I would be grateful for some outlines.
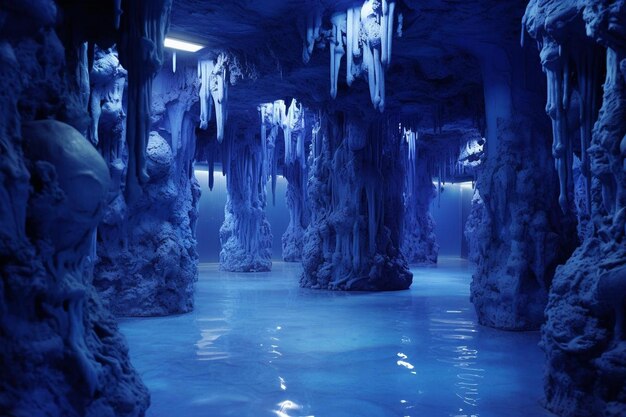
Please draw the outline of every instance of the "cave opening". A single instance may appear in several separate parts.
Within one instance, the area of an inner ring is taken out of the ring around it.
[[[622,0],[261,0],[203,1],[181,0],[33,0],[0,5],[0,416],[322,416],[505,416],[626,417],[626,192],[626,3]]]

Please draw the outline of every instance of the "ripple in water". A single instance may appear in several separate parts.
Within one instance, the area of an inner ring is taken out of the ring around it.
[[[228,359],[231,355],[215,344],[216,341],[231,330],[227,325],[227,320],[224,318],[205,318],[197,320],[200,329],[200,339],[195,343],[197,359],[202,361]]]
[[[477,331],[474,321],[458,316],[464,311],[454,310],[449,310],[442,314],[434,314],[429,321],[429,329],[433,342],[430,349],[437,361],[448,364],[456,371],[456,380],[454,384],[454,394],[468,407],[477,407],[480,401],[480,384],[484,377],[484,369],[477,366],[478,354],[474,341],[474,335]],[[463,413],[463,409],[459,409],[460,414],[454,414],[454,417],[479,417],[474,413]]]

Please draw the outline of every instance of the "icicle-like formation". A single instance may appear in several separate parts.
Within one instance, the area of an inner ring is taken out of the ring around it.
[[[211,118],[211,104],[208,99],[209,93],[212,98],[215,109],[217,130],[217,140],[221,143],[224,138],[224,130],[228,115],[228,86],[230,82],[230,77],[228,69],[228,59],[225,53],[218,54],[217,61],[205,60],[200,61],[198,65],[198,74],[201,81],[201,86],[199,94],[201,105],[200,128],[206,129]]]
[[[322,14],[320,9],[316,7],[316,9],[308,13],[306,19],[305,32],[303,36],[303,51],[302,58],[304,63],[308,63],[312,55],[316,40],[320,37],[320,30],[322,22]]]
[[[346,13],[336,13],[331,17],[332,29],[330,40],[330,66],[331,84],[330,91],[331,97],[335,98],[337,93],[337,81],[342,56],[346,53],[346,81],[348,86],[352,85],[354,78],[365,70],[367,74],[371,100],[375,108],[383,112],[385,105],[385,76],[384,72],[391,62],[392,46],[392,41],[394,30],[395,1],[382,0],[366,0],[361,7],[348,8]],[[398,36],[401,36],[402,29],[398,26]]]
[[[285,154],[284,159],[285,164],[293,163],[298,159],[303,167],[306,162],[305,147],[304,143],[305,139],[305,131],[304,108],[295,98],[293,98],[288,109],[283,100],[277,100],[273,104],[269,103],[264,104],[259,107],[262,117],[262,136],[267,129],[271,127],[272,131],[271,135],[274,142],[278,134],[273,130],[279,127],[283,130]]]
[[[346,33],[346,13],[336,13],[331,17],[332,27],[332,32],[329,49],[330,53],[330,63],[331,61],[330,69],[331,83],[330,94],[333,99],[336,98],[337,92],[337,83],[340,69],[341,59],[345,53],[344,40],[344,33]]]
[[[305,127],[304,120],[304,110],[302,105],[298,103],[296,99],[292,99],[286,117],[283,121],[283,125],[285,149],[285,164],[291,164],[300,159],[301,165],[305,165],[304,144]]]
[[[573,54],[577,72],[577,86],[580,97],[579,109],[581,152],[581,171],[585,179],[585,200],[587,212],[591,213],[591,177],[588,150],[591,145],[592,133],[593,127],[597,119],[601,101],[600,94],[603,81],[602,76],[603,71],[602,64],[605,60],[600,48],[587,40],[586,46],[579,48],[574,48]]]
[[[124,26],[122,32],[122,38],[119,44],[119,54],[122,65],[128,72],[128,112],[126,132],[129,156],[127,174],[126,194],[129,200],[134,200],[141,192],[140,185],[146,183],[149,177],[146,168],[146,150],[150,128],[152,80],[162,66],[163,60],[163,42],[168,29],[172,0],[138,0],[133,2],[129,2],[123,15]]]
[[[224,130],[228,115],[227,102],[228,104],[228,91],[229,77],[227,73],[226,57],[224,54],[220,54],[214,67],[210,81],[210,88],[215,107],[217,130],[217,140],[221,143],[224,137]]]
[[[258,106],[258,110],[260,114],[261,124],[261,145],[262,167],[262,181],[266,183],[270,175],[270,169],[269,165],[270,161],[270,157],[268,152],[267,133],[267,129],[271,127],[272,103],[265,103]]]
[[[208,127],[208,123],[211,119],[212,107],[212,102],[210,90],[210,79],[214,66],[214,62],[210,60],[200,60],[198,63],[198,76],[200,79],[200,86],[199,93],[201,110],[200,115],[200,128],[206,130]]]
[[[414,132],[410,129],[404,129],[403,135],[408,147],[407,161],[407,170],[406,174],[407,180],[407,184],[406,190],[408,198],[414,193],[415,189],[415,172],[416,150],[417,132]]]
[[[103,113],[106,118],[123,117],[122,99],[127,73],[120,65],[115,50],[104,51],[97,49],[95,53],[97,58],[94,62],[90,75],[91,91],[89,102],[89,110],[91,118],[91,122],[87,133],[87,137],[94,146],[99,145],[99,138],[98,131],[100,118]],[[113,143],[112,138],[107,138],[106,143],[101,145],[102,154],[106,161],[109,162],[118,157],[118,143]]]
[[[215,157],[213,152],[210,152],[208,156],[208,185],[211,192],[214,186],[214,169]]]
[[[548,98],[547,99],[546,112],[550,117],[552,121],[553,141],[552,151],[555,162],[555,166],[558,174],[560,187],[559,194],[559,203],[561,210],[565,213],[569,212],[568,191],[568,182],[571,181],[570,175],[572,166],[571,153],[571,145],[569,140],[567,127],[570,92],[569,73],[569,66],[563,63],[560,58],[550,62],[544,62],[544,71],[547,77]]]
[[[172,57],[172,72],[175,73],[176,73],[177,57],[176,51],[174,51]]]
[[[417,132],[414,132],[410,129],[404,129],[404,137],[408,145],[409,154],[408,155],[409,161],[415,161],[416,152],[416,148]]]
[[[261,117],[261,133],[262,155],[264,155],[263,172],[264,183],[266,183],[268,178],[271,179],[272,202],[275,206],[275,196],[277,180],[277,167],[276,140],[278,136],[279,128],[282,128],[283,124],[287,117],[285,104],[283,100],[277,100],[272,103],[266,103],[262,104],[258,107]]]
[[[347,51],[346,60],[346,81],[348,86],[351,86],[354,80],[356,70],[354,62],[355,57],[361,59],[361,49],[359,41],[360,37],[360,8],[357,7],[347,9],[346,36],[346,47]]]

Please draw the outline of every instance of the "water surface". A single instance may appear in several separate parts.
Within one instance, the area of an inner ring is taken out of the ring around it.
[[[552,415],[541,408],[543,355],[537,345],[540,336],[537,332],[517,333],[503,332],[479,326],[469,299],[470,269],[464,261],[443,258],[437,268],[413,268],[414,284],[409,291],[382,293],[346,293],[300,289],[297,284],[301,268],[298,264],[274,263],[274,272],[245,274],[220,272],[215,264],[202,265],[196,291],[196,308],[193,313],[172,317],[122,320],[121,327],[128,340],[132,360],[151,392],[152,402],[147,417],[300,416],[331,417],[457,417],[539,417]]]

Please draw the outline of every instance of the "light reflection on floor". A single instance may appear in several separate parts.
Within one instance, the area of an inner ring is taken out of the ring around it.
[[[540,407],[543,357],[537,345],[539,333],[507,333],[478,326],[469,298],[470,269],[464,261],[443,258],[437,268],[414,268],[414,283],[410,291],[359,294],[305,290],[298,287],[299,265],[275,263],[273,273],[242,274],[219,272],[215,265],[202,265],[196,295],[196,310],[192,313],[176,317],[122,320],[121,327],[128,340],[133,361],[151,392],[153,402],[147,417],[303,416],[328,417],[473,417],[529,417],[552,416]]]

